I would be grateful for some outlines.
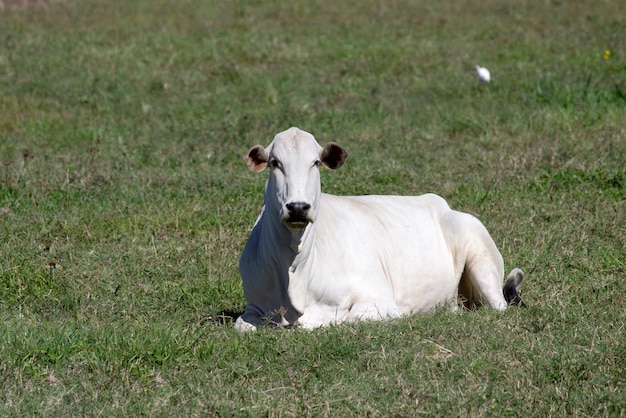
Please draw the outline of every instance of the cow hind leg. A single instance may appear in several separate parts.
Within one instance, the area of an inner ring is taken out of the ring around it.
[[[522,270],[517,268],[512,270],[507,277],[503,287],[502,280],[504,273],[504,269],[502,257],[489,233],[481,222],[471,215],[454,212],[445,220],[449,226],[448,240],[460,243],[461,252],[465,255],[461,262],[463,270],[461,276],[458,289],[459,296],[466,307],[471,308],[485,304],[490,307],[497,310],[505,310],[509,304],[524,305],[518,294],[525,276]],[[460,235],[453,232],[462,231]]]
[[[507,306],[507,302],[504,296],[501,285],[502,275],[496,265],[492,263],[484,263],[480,265],[467,266],[462,275],[459,287],[459,294],[466,308],[473,308],[485,304],[490,307],[497,310],[505,310]]]
[[[499,310],[504,310],[508,305],[525,306],[519,294],[525,276],[521,269],[515,267],[508,275],[502,288],[493,284],[496,282],[500,283],[499,276],[494,276],[487,271],[483,270],[483,273],[476,269],[464,271],[459,286],[459,295],[465,307],[471,309],[481,305],[484,303],[493,308]]]
[[[475,234],[471,239],[469,247],[471,251],[466,255],[465,263],[459,286],[459,293],[464,301],[466,307],[472,308],[484,304],[496,310],[505,310],[507,305],[502,288],[502,280],[504,273],[503,260],[495,244],[482,225],[475,221]]]

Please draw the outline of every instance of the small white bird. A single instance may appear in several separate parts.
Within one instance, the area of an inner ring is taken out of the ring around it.
[[[490,71],[486,68],[485,67],[481,67],[477,65],[476,70],[479,82],[484,83],[489,83],[491,79]]]

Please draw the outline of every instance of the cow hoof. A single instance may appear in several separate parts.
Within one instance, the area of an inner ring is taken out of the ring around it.
[[[254,325],[249,323],[242,319],[242,317],[238,317],[235,323],[234,328],[237,332],[243,333],[252,332],[257,330],[257,327]]]

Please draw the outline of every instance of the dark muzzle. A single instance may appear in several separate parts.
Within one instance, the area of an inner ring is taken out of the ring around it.
[[[305,202],[293,202],[285,204],[288,211],[288,216],[285,222],[292,224],[305,224],[310,222],[309,213],[310,208],[311,210],[311,205]]]

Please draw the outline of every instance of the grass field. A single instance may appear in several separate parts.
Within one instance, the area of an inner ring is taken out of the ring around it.
[[[23,10],[6,9],[0,15],[0,413],[4,416],[478,416],[626,416],[626,5],[621,1],[380,1],[336,1],[56,0]],[[351,154],[342,170],[322,172],[324,191],[339,194],[441,194],[455,208],[477,215],[492,233],[509,269],[519,265],[528,275],[521,295],[529,307],[500,313],[482,309],[456,314],[446,311],[382,323],[363,323],[306,331],[267,328],[243,337],[232,330],[232,318],[245,304],[237,267],[238,258],[261,205],[265,176],[248,172],[242,158],[250,146],[269,143],[275,133],[294,125],[313,133],[320,143],[339,141]],[[493,83],[479,86],[473,69],[478,63],[491,69]]]

